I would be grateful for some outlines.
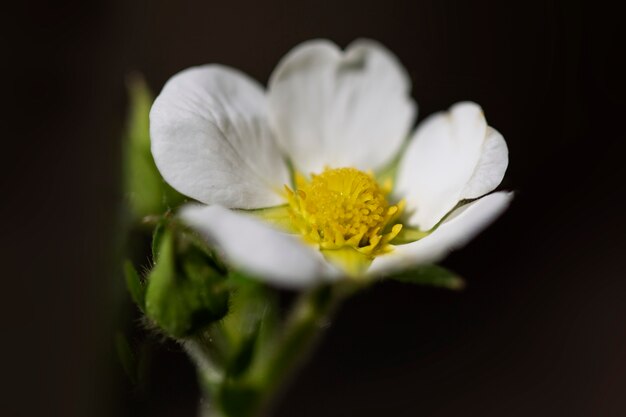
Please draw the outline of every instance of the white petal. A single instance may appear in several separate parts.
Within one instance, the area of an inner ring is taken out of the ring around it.
[[[472,199],[477,198],[495,189],[501,182],[504,177],[508,164],[508,148],[502,135],[492,127],[488,126],[485,138],[477,165],[472,176],[466,185],[461,195],[461,199]]]
[[[217,206],[188,205],[182,209],[180,215],[186,223],[199,232],[210,243],[215,245],[229,263],[254,276],[265,280],[269,283],[288,288],[301,288],[336,279],[339,275],[337,270],[325,261],[320,252],[306,245],[297,237],[277,230],[249,215]]]
[[[150,114],[152,151],[157,167],[167,182],[183,194],[208,204],[217,204],[237,208],[259,208],[280,204],[283,200],[279,194],[283,185],[289,182],[288,170],[269,129],[266,115],[267,99],[260,85],[255,81],[236,70],[217,65],[206,65],[185,70],[171,78],[155,101]]]
[[[449,252],[466,244],[491,223],[507,208],[513,198],[513,193],[507,192],[496,192],[459,208],[452,213],[434,232],[422,239],[408,244],[395,246],[393,252],[376,258],[368,271],[368,274],[376,275],[388,273],[417,265],[436,262],[444,258]]]
[[[488,127],[481,108],[476,103],[464,102],[455,105],[447,112],[440,112],[429,117],[419,126],[400,163],[398,172],[396,192],[398,196],[407,199],[407,210],[414,212],[408,223],[418,226],[422,230],[429,230],[461,200],[479,197],[495,189],[502,179],[508,164],[508,151],[503,137],[494,129]]]
[[[410,79],[397,58],[380,44],[369,40],[356,40],[343,52],[330,41],[317,40],[302,43],[284,57],[272,75],[269,84],[270,118],[279,143],[290,157],[296,168],[305,174],[321,171],[325,166],[336,167],[353,167],[364,170],[379,168],[392,159],[406,137],[414,119],[416,107],[410,96]]]

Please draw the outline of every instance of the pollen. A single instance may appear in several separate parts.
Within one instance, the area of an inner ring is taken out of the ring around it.
[[[402,224],[393,224],[404,208],[403,200],[392,206],[386,198],[392,188],[390,183],[380,186],[376,181],[372,173],[366,173],[353,168],[326,168],[321,174],[313,175],[308,179],[296,173],[296,190],[286,187],[292,221],[306,240],[318,244],[322,251],[329,251],[351,247],[370,260],[377,255],[389,251],[389,243],[400,232]]]

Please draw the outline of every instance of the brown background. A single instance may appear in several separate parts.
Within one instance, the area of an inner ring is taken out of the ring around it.
[[[218,1],[93,1],[12,3],[2,13],[2,152],[0,199],[2,272],[2,395],[1,416],[194,416],[196,390],[192,368],[173,345],[158,349],[151,388],[141,394],[125,380],[111,352],[112,333],[126,323],[117,306],[127,306],[116,270],[119,240],[115,233],[120,205],[120,136],[126,104],[124,77],[132,70],[141,71],[155,91],[176,71],[199,63],[218,62],[234,66],[265,82],[278,59],[299,41],[325,36],[344,46],[358,36],[379,39],[398,55],[412,76],[421,118],[463,99],[473,99],[483,106],[490,123],[503,133],[510,147],[510,166],[504,187],[519,191],[512,209],[495,225],[464,250],[450,257],[444,264],[468,278],[469,286],[462,294],[386,282],[352,300],[341,311],[320,348],[284,397],[277,416],[626,416],[626,307],[624,193],[625,166],[623,45],[619,41],[623,10],[601,2],[539,1],[512,2],[394,1]]]

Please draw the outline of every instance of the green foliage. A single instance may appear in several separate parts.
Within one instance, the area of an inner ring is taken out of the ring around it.
[[[228,311],[229,292],[223,276],[213,268],[211,262],[202,251],[187,242],[179,242],[173,231],[166,228],[162,234],[158,259],[148,278],[148,286],[146,294],[146,314],[152,320],[163,330],[172,337],[179,338],[190,336],[205,328],[210,324],[223,318]]]
[[[213,402],[226,417],[241,417],[253,415],[253,411],[257,410],[262,397],[258,384],[264,379],[265,366],[270,355],[275,352],[277,337],[276,331],[279,323],[277,315],[277,301],[275,292],[239,273],[234,273],[229,276],[228,281],[231,288],[230,306],[228,315],[222,320],[209,327],[199,341],[204,351],[209,354],[212,364],[218,368],[221,376],[218,380],[213,380],[209,388],[212,394]]]
[[[248,279],[240,273],[234,273],[229,276],[229,281],[234,287],[231,297],[230,312],[221,323],[221,330],[228,341],[228,353],[225,368],[225,379],[240,378],[253,372],[252,368],[255,363],[262,362],[271,349],[271,345],[275,340],[275,334],[278,321],[278,315],[277,300],[274,293],[259,283]]]
[[[185,338],[184,345],[187,351],[196,362],[199,372],[199,381],[203,390],[210,394],[211,415],[217,411],[217,415],[232,417],[249,417],[255,414],[264,398],[262,385],[264,367],[271,352],[275,352],[277,337],[276,333],[278,322],[276,292],[240,273],[233,273],[224,279],[230,292],[228,313],[224,318],[211,324],[203,330]],[[162,262],[167,251],[162,248],[158,262]]]
[[[131,262],[127,260],[124,264],[124,269],[126,284],[128,290],[133,300],[141,311],[145,311],[145,287],[141,280],[139,275],[133,266]]]
[[[421,285],[425,285],[445,288],[453,290],[462,290],[465,286],[464,280],[459,276],[443,267],[436,265],[423,265],[418,267],[411,269],[389,277],[391,279],[402,282]]]
[[[162,214],[169,208],[176,207],[183,201],[183,197],[164,182],[154,162],[150,149],[149,120],[149,114],[153,99],[152,95],[141,77],[135,75],[129,79],[128,85],[130,104],[130,108],[123,140],[124,154],[124,188],[128,198],[128,202],[133,216],[138,219],[147,215]]]
[[[156,262],[158,258],[159,251],[161,246],[161,242],[166,225],[165,224],[165,219],[161,219],[157,224],[153,232],[152,237],[151,249],[152,257],[153,261]]]

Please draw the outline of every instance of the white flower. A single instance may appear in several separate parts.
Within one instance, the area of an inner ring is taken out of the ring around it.
[[[416,115],[416,106],[410,95],[410,79],[395,56],[377,42],[358,39],[343,51],[329,41],[315,40],[301,44],[284,57],[272,75],[267,89],[237,70],[215,64],[186,69],[169,80],[154,103],[150,116],[153,158],[166,181],[182,193],[202,203],[183,207],[179,216],[218,248],[227,261],[244,271],[275,284],[295,288],[340,278],[382,275],[411,266],[438,261],[481,231],[507,207],[513,194],[499,191],[477,199],[497,188],[508,165],[508,151],[503,137],[487,124],[480,106],[469,102],[457,103],[448,111],[429,116],[411,136],[410,131]],[[401,151],[395,171],[388,169]],[[395,172],[395,178],[383,172]]]

